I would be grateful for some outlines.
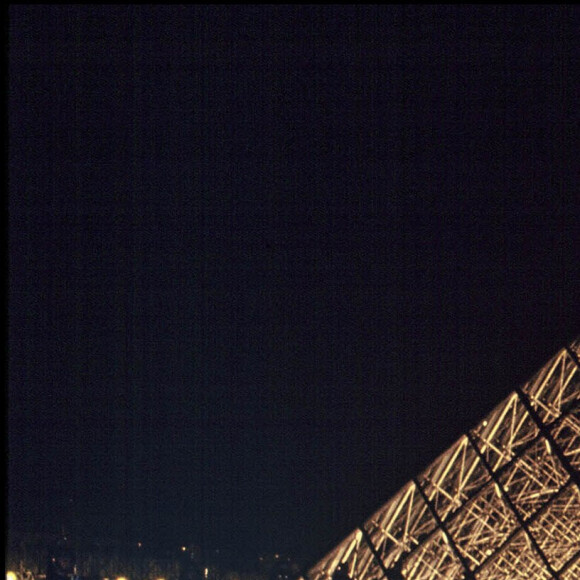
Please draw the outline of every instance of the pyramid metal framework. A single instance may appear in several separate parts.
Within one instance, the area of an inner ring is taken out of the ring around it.
[[[325,580],[347,576],[353,580],[440,579],[544,579],[579,580],[580,573],[580,343],[579,339],[560,351],[525,385],[516,389],[475,427],[466,433],[423,472],[407,484],[391,499],[325,557],[307,572],[308,580]]]

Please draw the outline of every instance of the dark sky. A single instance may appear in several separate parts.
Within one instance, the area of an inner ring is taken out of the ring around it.
[[[47,532],[63,524],[80,536],[140,539],[151,544],[190,542],[231,551],[240,560],[258,551],[289,551],[314,561],[374,511],[580,330],[580,183],[579,160],[580,12],[573,6],[153,6],[11,6],[9,10],[9,526]]]

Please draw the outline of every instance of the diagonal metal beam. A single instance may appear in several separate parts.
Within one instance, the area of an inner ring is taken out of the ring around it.
[[[566,346],[565,349],[567,353],[575,364],[578,370],[580,370],[580,362],[576,353],[568,346]]]
[[[559,576],[552,567],[546,556],[529,529],[527,525],[509,496],[498,477],[483,454],[478,447],[474,437],[468,432],[466,435],[479,457],[485,467],[502,495],[504,500],[513,513],[519,524],[530,540],[534,548],[542,560],[547,570],[554,579],[559,580]]]
[[[575,564],[580,561],[580,550],[578,550],[578,552],[570,558],[568,562],[559,570],[560,574],[564,574],[570,568]]]
[[[524,456],[526,452],[542,438],[542,433],[538,433],[536,436],[521,447],[508,462],[501,466],[496,472],[498,477],[509,470],[514,464]],[[482,483],[476,491],[445,519],[447,526],[463,514],[464,510],[479,498],[486,485],[489,480],[486,480],[486,482]],[[411,547],[408,553],[404,555],[405,560],[410,557],[422,546],[423,542],[429,541],[440,530],[436,527],[424,537],[421,543]],[[575,409],[580,406],[580,400],[575,403],[561,415],[550,424],[551,428],[563,422],[571,413]],[[568,483],[566,482],[561,488],[567,487]],[[559,490],[555,495],[559,494],[561,490]],[[510,534],[510,538],[516,534]]]
[[[475,577],[471,571],[467,562],[459,550],[452,536],[444,523],[439,516],[437,512],[416,478],[414,478],[413,481],[423,499],[436,522],[438,527],[442,532],[448,541],[450,546],[458,560],[460,561],[464,569],[466,580],[475,580]]]
[[[400,580],[396,577],[396,573],[389,572],[377,551],[374,545],[370,536],[363,525],[359,528],[361,531],[364,539],[366,543],[377,563],[381,569],[383,573],[385,579],[390,580]]]
[[[556,442],[551,433],[531,404],[528,398],[520,388],[516,388],[515,391],[526,409],[528,413],[535,423],[544,437],[549,442],[552,451],[558,458],[562,465],[566,470],[573,481],[580,491],[580,475],[570,462],[561,449],[559,444]]]
[[[359,528],[357,544],[352,553],[351,535],[317,565],[303,574],[303,580],[329,580],[339,560],[348,558],[348,565],[356,580],[403,580],[403,568],[409,576],[415,575],[409,566],[421,566],[425,576],[458,574],[472,579],[482,574],[516,575],[522,573],[548,575],[555,580],[571,577],[580,565],[580,552],[577,545],[580,478],[580,468],[577,463],[580,426],[577,411],[580,406],[580,338],[562,349],[541,369],[527,385],[515,390],[477,427],[439,458]],[[437,537],[437,545],[418,552]],[[440,533],[447,546],[438,543]]]
[[[477,573],[485,568],[493,561],[501,555],[509,547],[511,542],[516,535],[520,533],[521,529],[519,528],[515,528],[500,546],[473,571]],[[526,522],[529,525],[533,523],[543,514],[547,512],[551,508],[553,503],[567,490],[571,483],[571,479],[568,479],[555,494],[548,499],[546,503],[531,516]],[[558,573],[562,573],[561,569]]]

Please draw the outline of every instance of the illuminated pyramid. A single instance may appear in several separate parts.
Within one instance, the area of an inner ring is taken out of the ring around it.
[[[436,579],[542,579],[579,580],[580,573],[580,339],[555,355],[528,383],[514,391],[475,427],[465,434],[422,473],[403,487],[400,491],[307,573],[308,580],[324,580],[350,577],[355,580]]]

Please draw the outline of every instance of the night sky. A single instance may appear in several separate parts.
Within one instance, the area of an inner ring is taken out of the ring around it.
[[[10,529],[47,532],[65,527],[79,538],[113,538],[159,545],[190,543],[229,550],[239,562],[261,551],[291,552],[314,563],[580,331],[580,107],[580,11],[572,6],[498,6],[176,5],[10,6],[9,11],[9,246],[8,501]]]

